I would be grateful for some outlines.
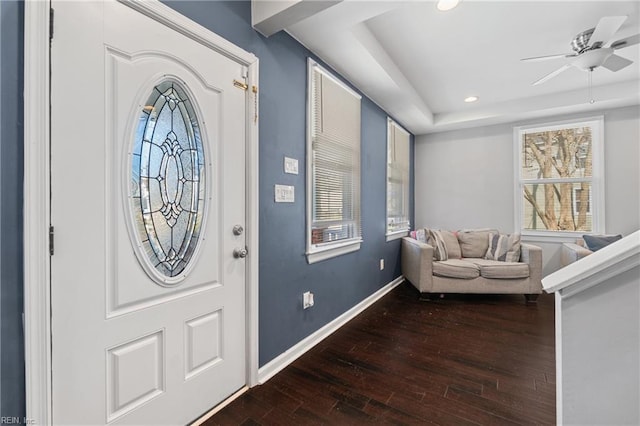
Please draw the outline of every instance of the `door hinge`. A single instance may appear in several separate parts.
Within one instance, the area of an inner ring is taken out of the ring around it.
[[[51,226],[49,228],[49,252],[52,257],[54,254],[54,228],[55,227]]]
[[[50,8],[50,20],[49,25],[50,23],[50,42],[53,38],[54,32],[54,9],[52,8]]]
[[[248,88],[249,87],[247,83],[239,81],[234,79],[233,83],[235,87],[239,88],[246,91]]]

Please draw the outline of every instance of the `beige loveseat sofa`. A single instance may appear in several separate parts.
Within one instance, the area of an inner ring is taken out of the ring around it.
[[[454,234],[460,243],[460,252],[455,251],[455,241],[449,236],[447,240],[454,248],[446,260],[434,260],[434,246],[407,236],[402,239],[401,264],[403,276],[417,288],[424,297],[429,298],[432,294],[457,293],[523,294],[528,302],[535,302],[538,294],[542,293],[541,275],[542,271],[542,250],[537,246],[521,243],[519,257],[516,262],[509,262],[484,259],[489,243],[489,231],[482,230],[478,231],[465,231]],[[473,232],[474,244],[468,244],[469,232]],[[484,237],[488,241],[484,245],[480,243]]]

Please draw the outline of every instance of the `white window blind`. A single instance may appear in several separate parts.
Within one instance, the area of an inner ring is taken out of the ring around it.
[[[310,211],[310,221],[308,253],[330,250],[335,247],[361,242],[360,187],[360,133],[361,113],[360,96],[355,93],[328,73],[316,63],[310,60],[309,121],[309,160],[310,182],[308,207]]]
[[[396,234],[402,235],[410,229],[409,216],[409,189],[410,167],[409,161],[410,137],[409,133],[392,120],[388,118],[387,169],[387,235]]]

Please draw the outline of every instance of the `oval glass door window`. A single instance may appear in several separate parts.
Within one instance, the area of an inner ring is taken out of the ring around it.
[[[199,243],[205,208],[205,158],[198,119],[192,102],[182,85],[172,79],[156,85],[140,113],[131,156],[130,204],[139,251],[138,255],[146,266],[147,272],[164,284],[174,284],[183,279]]]

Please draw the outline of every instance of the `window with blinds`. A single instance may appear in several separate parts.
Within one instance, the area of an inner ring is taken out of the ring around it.
[[[359,249],[361,239],[360,189],[361,97],[338,80],[318,64],[310,59],[309,64],[308,147],[307,171],[308,189],[307,193],[308,225],[308,241],[307,254],[310,263]]]
[[[387,162],[387,237],[399,237],[404,236],[410,227],[409,218],[409,199],[410,155],[409,151],[410,147],[410,137],[409,133],[391,119],[388,119]]]

